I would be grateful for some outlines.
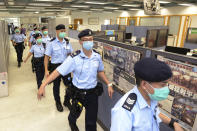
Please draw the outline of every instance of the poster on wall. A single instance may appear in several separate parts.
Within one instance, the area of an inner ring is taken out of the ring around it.
[[[168,112],[170,114],[178,119],[182,122],[184,126],[188,127],[190,130],[193,127],[196,119],[197,107],[197,66],[180,62],[172,60],[159,56],[158,55],[158,59],[165,62],[166,63],[171,67],[173,74],[172,78],[169,80],[168,84],[170,91],[170,93],[167,100],[160,102],[161,108]]]
[[[135,82],[134,73],[134,69],[133,71],[134,65],[140,58],[140,53],[128,50],[114,46],[113,46],[106,44],[103,43],[103,59],[105,67],[105,71],[108,78],[109,77],[113,82],[113,83],[121,89],[125,91],[128,91],[132,89]]]

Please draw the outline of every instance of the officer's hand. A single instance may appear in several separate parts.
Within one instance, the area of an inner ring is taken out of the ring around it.
[[[25,43],[25,46],[27,46],[27,43]]]
[[[49,75],[49,71],[45,71],[45,76],[47,79]]]
[[[25,63],[28,61],[25,59],[24,62]]]
[[[177,131],[184,131],[181,127],[176,121],[174,124],[174,130]]]
[[[42,97],[45,96],[45,87],[44,87],[41,85],[38,91],[37,96],[38,100],[41,100]]]
[[[16,46],[17,45],[14,41],[13,45]]]
[[[112,86],[108,87],[108,93],[110,98],[112,99],[112,96],[114,91]]]

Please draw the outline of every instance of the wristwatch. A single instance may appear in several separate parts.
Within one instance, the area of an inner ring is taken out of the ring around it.
[[[110,87],[113,86],[113,85],[114,84],[110,83],[106,86]]]
[[[171,120],[169,124],[169,127],[173,129],[174,129],[174,123],[177,122],[178,122],[178,120],[171,118]]]

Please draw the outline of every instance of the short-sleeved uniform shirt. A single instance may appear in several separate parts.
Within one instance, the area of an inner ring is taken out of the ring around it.
[[[151,106],[149,106],[139,91],[137,87],[134,87],[132,90],[127,93],[119,100],[111,111],[111,127],[110,131],[159,131],[159,124],[161,121],[160,117],[159,119],[159,114],[160,112],[157,106],[157,101],[155,101],[151,100]],[[135,93],[137,96],[137,100],[134,106],[131,111],[127,110],[128,109],[123,108],[123,106],[126,100],[129,104],[129,101],[133,101],[128,99],[130,98],[128,97],[131,93]]]
[[[50,56],[51,58],[51,63],[54,64],[58,64],[63,63],[66,58],[67,58],[68,54],[72,53],[73,51],[71,44],[66,42],[63,38],[63,40],[64,41],[60,42],[57,37],[56,39],[48,43],[46,47],[45,55]]]
[[[11,41],[12,39],[15,43],[19,43],[24,42],[24,41],[26,38],[27,37],[23,34],[14,34],[13,36],[12,34]]]
[[[35,58],[45,57],[44,56],[45,50],[43,44],[38,45],[37,43],[31,47],[30,52],[33,53]]]
[[[91,89],[96,87],[97,83],[97,73],[103,71],[104,69],[104,67],[100,54],[96,53],[97,52],[92,51],[92,54],[90,58],[86,56],[82,50],[81,50],[79,54],[73,57],[72,56],[72,55],[67,58],[62,65],[60,65],[57,69],[57,70],[62,76],[66,75],[71,72],[73,72],[73,82],[72,80],[73,85],[80,89]]]

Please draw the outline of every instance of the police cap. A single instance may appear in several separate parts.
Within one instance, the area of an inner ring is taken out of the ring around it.
[[[79,40],[80,39],[85,36],[92,36],[93,34],[92,30],[88,29],[84,29],[86,30],[82,30],[78,35]]]
[[[36,33],[38,34],[35,34],[34,38],[37,39],[40,35],[42,38],[42,34],[40,33]]]
[[[167,80],[172,76],[172,72],[170,67],[165,63],[154,58],[144,58],[142,59],[135,64],[134,69],[135,75],[143,80],[151,82],[161,82]]]
[[[65,25],[61,24],[60,24],[56,26],[56,30],[58,30],[65,29]]]
[[[44,26],[43,25],[42,30],[48,29],[46,26]]]

